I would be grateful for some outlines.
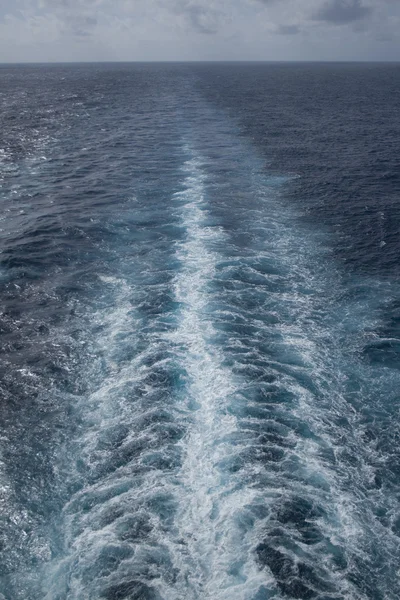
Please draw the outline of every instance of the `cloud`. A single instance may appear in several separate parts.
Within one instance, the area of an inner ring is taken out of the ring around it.
[[[0,61],[11,60],[145,60],[260,60],[273,58],[279,60],[359,60],[400,59],[400,45],[397,38],[400,25],[400,0],[0,0]],[[341,35],[340,27],[346,27],[346,36]]]
[[[166,28],[170,26],[191,30],[203,34],[216,34],[224,21],[226,14],[224,10],[226,4],[225,0],[149,0],[145,2],[141,0],[38,0],[40,8],[49,14],[55,14],[64,25],[64,30],[78,36],[91,35],[95,27],[101,19],[108,17],[118,17],[122,15],[137,16],[141,13],[145,12],[149,21],[163,21]],[[171,21],[170,16],[175,16],[175,21]]]
[[[342,25],[361,20],[365,18],[373,12],[372,7],[363,5],[362,0],[330,0],[325,2],[321,8],[317,10],[313,17],[314,21],[321,21],[338,25]]]
[[[277,29],[277,33],[283,35],[295,35],[299,33],[300,33],[300,27],[297,25],[288,25],[280,24]]]
[[[71,34],[78,37],[85,37],[91,35],[98,22],[98,13],[104,0],[40,0],[39,6],[45,14],[53,14],[60,20],[62,33]]]
[[[173,11],[180,15],[184,15],[187,25],[198,33],[210,34],[214,34],[218,32],[223,15],[222,11],[217,10],[211,2],[193,2],[189,0],[180,0],[174,3],[169,3]]]
[[[40,7],[42,11],[56,16],[62,24],[63,32],[79,37],[92,35],[100,20],[117,18],[124,14],[137,18],[139,13],[145,14],[148,21],[162,22],[165,29],[191,31],[199,34],[216,35],[224,31],[232,20],[232,15],[235,14],[240,27],[240,14],[257,13],[256,5],[261,6],[260,20],[264,20],[270,31],[284,35],[295,35],[309,26],[318,22],[339,25],[345,25],[352,22],[360,21],[372,13],[372,8],[363,4],[365,0],[21,0]],[[377,4],[379,0],[369,0]],[[380,0],[385,3],[392,0]]]

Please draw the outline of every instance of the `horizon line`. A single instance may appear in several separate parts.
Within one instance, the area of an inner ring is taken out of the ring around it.
[[[365,59],[353,60],[354,59],[338,60],[331,59],[325,60],[279,60],[257,59],[240,60],[228,59],[213,60],[215,59],[207,59],[205,60],[92,60],[70,61],[65,60],[57,61],[0,61],[0,66],[25,65],[68,65],[91,64],[219,64],[223,63],[238,64],[334,64],[400,64],[400,59],[390,59],[386,60],[374,59],[369,60]]]

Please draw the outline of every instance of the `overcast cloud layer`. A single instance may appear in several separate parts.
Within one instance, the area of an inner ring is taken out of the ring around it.
[[[400,0],[0,0],[0,62],[29,61],[124,60],[400,60]]]

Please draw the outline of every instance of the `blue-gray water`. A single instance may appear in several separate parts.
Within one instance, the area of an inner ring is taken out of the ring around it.
[[[400,596],[400,242],[400,67],[396,65],[270,65],[266,64],[122,65],[0,66],[0,292],[1,296],[0,465],[0,597],[9,600],[263,600],[397,600]]]

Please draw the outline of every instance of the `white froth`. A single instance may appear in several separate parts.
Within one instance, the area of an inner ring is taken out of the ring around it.
[[[221,463],[234,455],[235,449],[229,441],[229,436],[238,431],[236,418],[229,413],[230,399],[237,389],[235,377],[224,364],[221,352],[212,342],[214,330],[207,313],[208,294],[207,290],[215,274],[218,255],[211,247],[224,239],[220,228],[206,226],[207,214],[205,198],[205,176],[199,159],[194,158],[186,163],[186,189],[180,193],[182,222],[186,230],[186,239],[178,246],[177,253],[181,266],[175,281],[176,300],[182,305],[179,326],[171,339],[180,346],[181,359],[187,376],[187,396],[185,410],[191,413],[194,407],[191,428],[182,442],[185,458],[180,474],[179,509],[176,519],[177,539],[168,543],[181,573],[175,590],[161,590],[167,600],[188,599],[225,599],[244,600],[250,598],[265,581],[265,574],[261,574],[254,562],[249,551],[250,540],[243,539],[238,529],[238,517],[245,507],[254,499],[255,493],[252,489],[240,488],[234,478],[225,475]]]

